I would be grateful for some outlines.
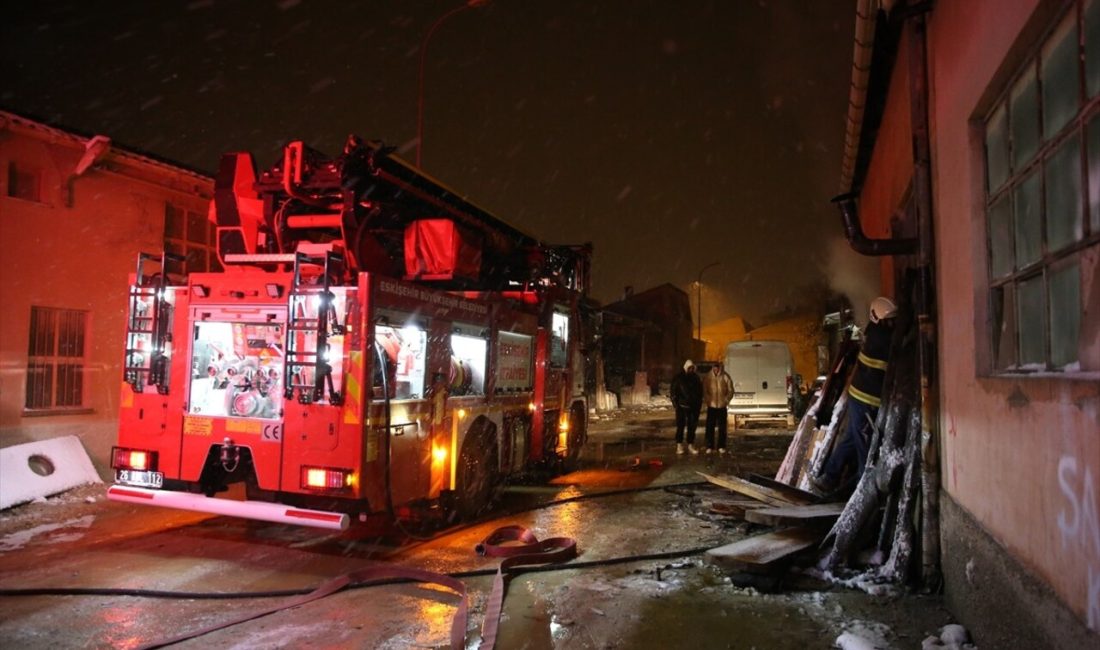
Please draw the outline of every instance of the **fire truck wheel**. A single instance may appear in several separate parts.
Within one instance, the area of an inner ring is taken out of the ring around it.
[[[456,481],[457,511],[463,519],[472,519],[483,512],[490,505],[499,477],[499,452],[496,437],[496,426],[488,420],[482,420],[473,424],[465,440],[459,460]]]

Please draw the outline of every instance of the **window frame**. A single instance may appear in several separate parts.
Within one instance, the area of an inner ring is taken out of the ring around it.
[[[43,187],[43,170],[39,167],[22,165],[13,160],[8,162],[8,166],[6,180],[5,197],[37,204],[44,204]],[[20,194],[24,187],[33,187],[33,196],[24,196]]]
[[[28,328],[28,342],[26,372],[24,384],[23,416],[68,415],[94,412],[88,404],[88,387],[90,311],[32,305]],[[71,397],[75,396],[77,403],[63,404],[58,394],[64,387],[58,369],[63,366],[72,366],[74,374],[66,391]],[[49,374],[48,381],[44,382],[34,380],[38,368],[45,368]],[[72,347],[74,354],[64,354],[64,347]],[[68,319],[77,319],[76,323],[64,323]],[[44,390],[47,394],[48,402],[42,400]],[[67,333],[70,340],[62,340]]]
[[[201,272],[215,272],[221,270],[216,251],[216,228],[201,212],[197,212],[177,203],[166,201],[164,215],[164,248],[166,252],[178,254],[186,258],[184,262],[168,262],[167,269],[169,273],[183,275]],[[169,231],[173,221],[173,213],[177,213],[181,229],[178,233]],[[193,255],[201,251],[205,256],[205,264],[196,265]],[[193,232],[192,225],[200,223],[204,226],[200,233]]]
[[[1094,20],[1100,19],[1100,0],[1078,0],[1054,16],[1003,85],[993,102],[978,120],[982,164],[983,270],[985,274],[985,307],[988,318],[984,319],[985,361],[979,366],[991,377],[1063,376],[1069,378],[1092,376],[1094,369],[1082,368],[1082,327],[1085,311],[1084,279],[1089,257],[1100,244],[1100,231],[1090,215],[1090,194],[1100,197],[1100,189],[1089,175],[1089,133],[1100,128],[1100,88],[1093,97],[1088,96],[1089,74],[1098,72],[1086,58],[1086,25],[1086,5],[1090,5]],[[1044,53],[1058,53],[1062,45],[1054,40],[1069,20],[1076,39],[1076,111],[1053,133],[1045,133],[1048,122],[1044,109],[1049,95],[1045,86]],[[1050,168],[1071,146],[1077,146],[1076,169],[1078,176],[1075,225],[1081,234],[1053,249],[1050,244],[1051,222]],[[1075,265],[1078,271],[1077,355],[1074,361],[1055,365],[1052,307],[1052,277],[1068,265]],[[1015,160],[1013,105],[1030,75],[1034,79],[1036,144],[1034,152],[1021,164]],[[1025,343],[1020,289],[1036,278],[1041,279],[1041,360],[1032,364],[1024,357]],[[1021,187],[1038,179],[1036,225],[1040,238],[1037,257],[1019,265],[1019,196],[1026,196]],[[1007,273],[995,274],[995,261],[1002,261],[1002,254],[1010,257]],[[996,228],[1005,215],[996,211],[1008,205],[1007,234]],[[1012,337],[1007,360],[1004,336]],[[991,175],[1000,178],[999,186],[991,188]],[[997,127],[1004,129],[998,138]]]

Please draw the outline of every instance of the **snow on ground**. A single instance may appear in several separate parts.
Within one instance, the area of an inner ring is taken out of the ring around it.
[[[0,553],[20,549],[37,536],[60,530],[81,529],[88,529],[96,518],[91,515],[78,518],[67,520],[59,523],[43,524],[27,529],[16,531],[0,537]],[[80,532],[67,532],[69,533],[51,535],[46,543],[60,543],[70,541],[74,541],[83,537],[84,533]]]

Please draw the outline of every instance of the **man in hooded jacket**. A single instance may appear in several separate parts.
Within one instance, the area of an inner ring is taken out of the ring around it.
[[[675,409],[676,421],[676,454],[684,454],[684,441],[686,432],[687,451],[692,454],[698,454],[694,446],[694,441],[702,404],[703,394],[703,388],[701,379],[695,369],[693,362],[689,359],[684,363],[682,371],[673,378],[670,389],[670,398]]]

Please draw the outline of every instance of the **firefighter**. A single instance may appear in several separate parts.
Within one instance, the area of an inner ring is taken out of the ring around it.
[[[824,493],[835,492],[845,467],[849,462],[855,461],[853,482],[861,477],[866,463],[873,424],[881,403],[881,393],[888,363],[894,319],[897,313],[897,305],[887,297],[878,297],[872,301],[870,309],[870,322],[865,330],[856,368],[848,390],[847,415],[848,419],[845,436],[834,449],[826,462],[822,475],[811,479],[815,488]]]
[[[686,434],[687,451],[693,455],[698,453],[694,446],[694,441],[701,409],[703,396],[703,388],[701,379],[697,373],[693,362],[689,359],[685,361],[682,371],[673,378],[670,388],[670,397],[675,409],[676,423],[676,453],[681,456],[684,452],[685,428]]]

